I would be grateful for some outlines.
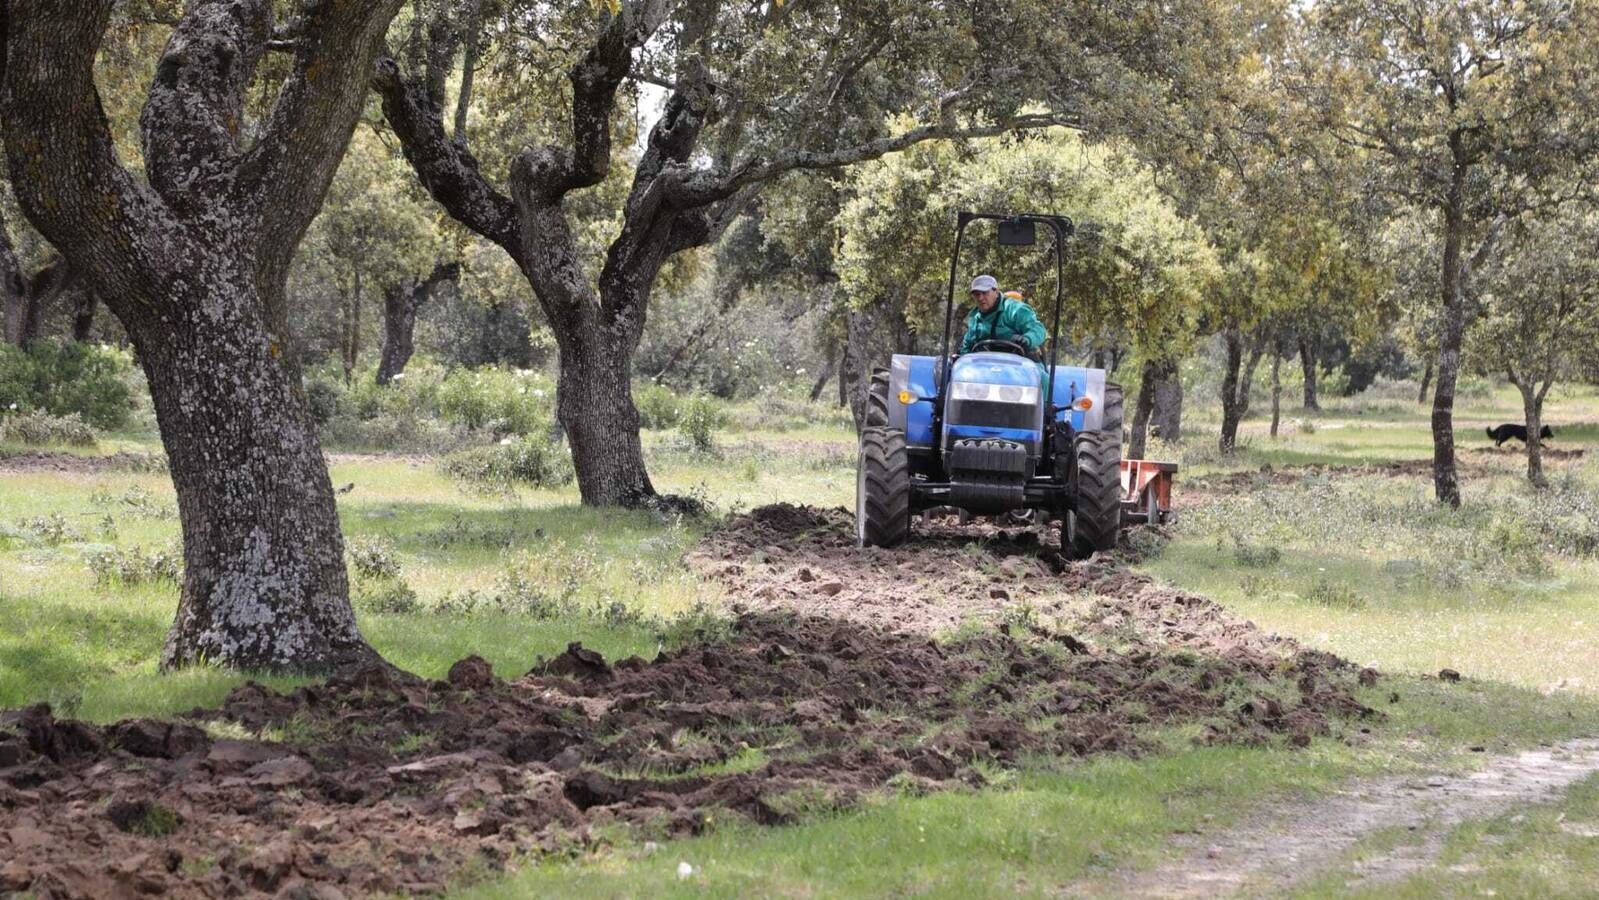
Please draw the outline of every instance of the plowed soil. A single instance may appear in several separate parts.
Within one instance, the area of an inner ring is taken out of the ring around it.
[[[1344,719],[1371,714],[1352,695],[1359,674],[1337,659],[1264,634],[1201,598],[1159,588],[1108,558],[1069,563],[1029,532],[943,526],[894,554],[856,551],[843,512],[780,506],[733,520],[693,554],[746,607],[718,639],[643,659],[608,661],[577,645],[512,680],[502,680],[481,659],[466,658],[435,683],[383,667],[364,668],[283,695],[251,683],[234,691],[222,706],[165,722],[134,720],[103,727],[56,719],[44,705],[0,715],[0,891],[27,891],[41,897],[278,894],[296,896],[439,891],[462,867],[497,869],[525,854],[590,847],[620,823],[642,836],[685,835],[731,819],[778,825],[820,810],[849,807],[871,792],[957,789],[983,784],[982,771],[1035,758],[1142,752],[1145,726],[1196,723],[1200,742],[1307,742]],[[997,617],[1007,623],[936,641],[928,636],[950,622]],[[1004,613],[1018,598],[1059,603],[1049,615]]]

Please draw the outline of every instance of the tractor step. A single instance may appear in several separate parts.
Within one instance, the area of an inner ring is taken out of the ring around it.
[[[1120,475],[1122,491],[1122,523],[1161,524],[1169,519],[1171,511],[1171,493],[1173,478],[1179,467],[1177,463],[1123,458],[1120,462]]]

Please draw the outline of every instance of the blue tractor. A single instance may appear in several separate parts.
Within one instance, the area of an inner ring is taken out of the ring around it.
[[[975,515],[1029,514],[1043,521],[1060,520],[1062,549],[1080,556],[1115,547],[1122,521],[1123,481],[1121,458],[1123,397],[1121,387],[1107,380],[1105,370],[1058,365],[1065,243],[1075,230],[1070,218],[1039,214],[1005,215],[961,212],[951,267],[941,355],[893,355],[890,368],[873,373],[858,457],[856,515],[858,544],[894,547],[908,539],[914,514],[949,506]],[[966,226],[978,220],[995,220],[1001,246],[1032,246],[1040,225],[1053,233],[1057,271],[1057,297],[1047,369],[1027,357],[1024,347],[1007,341],[984,341],[962,356],[950,354],[957,271]]]

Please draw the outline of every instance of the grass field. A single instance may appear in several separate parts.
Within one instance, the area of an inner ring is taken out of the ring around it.
[[[1389,714],[1370,734],[1315,742],[1309,750],[1192,747],[1182,735],[1158,735],[1169,749],[1144,759],[1040,760],[984,791],[925,797],[883,797],[863,811],[781,829],[725,828],[655,849],[620,837],[610,852],[538,863],[513,876],[462,887],[467,895],[1041,894],[1112,869],[1159,859],[1167,835],[1219,827],[1265,798],[1326,790],[1357,774],[1472,765],[1471,745],[1497,750],[1566,736],[1599,734],[1599,559],[1599,467],[1585,459],[1550,461],[1555,487],[1542,493],[1525,488],[1519,453],[1482,451],[1481,425],[1518,419],[1514,395],[1502,393],[1460,404],[1465,503],[1458,512],[1435,508],[1426,477],[1352,472],[1257,479],[1230,490],[1206,489],[1206,502],[1187,508],[1168,545],[1142,565],[1155,576],[1217,599],[1264,626],[1394,674],[1366,700]],[[375,647],[403,667],[434,678],[471,652],[514,674],[577,639],[607,655],[652,654],[686,622],[727,600],[680,562],[704,526],[643,514],[596,513],[578,506],[574,489],[487,496],[464,491],[424,460],[334,454],[332,478],[341,487],[340,512],[349,542],[396,564],[417,608],[393,613],[376,600],[359,605],[360,624]],[[93,720],[173,713],[217,701],[245,675],[204,669],[161,675],[155,665],[177,593],[157,558],[176,551],[172,492],[164,474],[4,472],[0,484],[0,708],[41,701]],[[717,454],[694,453],[668,434],[647,437],[656,487],[703,497],[722,513],[777,501],[847,506],[853,495],[853,436],[841,427],[722,435]],[[1307,465],[1354,466],[1429,458],[1425,409],[1405,400],[1334,401],[1313,419],[1296,412],[1275,442],[1258,419],[1246,422],[1243,447],[1225,459],[1211,450],[1214,428],[1196,420],[1180,453],[1187,478]],[[1569,896],[1599,890],[1593,839],[1562,825],[1599,818],[1599,787],[1590,783],[1556,806],[1456,830],[1447,857],[1465,868],[1403,886],[1415,896],[1537,885]],[[1566,390],[1550,402],[1560,450],[1599,447],[1599,394]],[[467,592],[517,598],[521,606],[449,612]],[[99,451],[154,449],[148,438],[135,435],[104,442]],[[1422,678],[1446,665],[1467,675],[1459,686]],[[355,574],[358,597],[383,586]],[[681,860],[696,867],[690,879],[676,877]],[[1331,881],[1307,890],[1335,894]]]

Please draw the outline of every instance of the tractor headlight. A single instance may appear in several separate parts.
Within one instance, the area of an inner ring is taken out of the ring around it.
[[[1036,405],[1039,395],[1039,388],[1032,386],[1004,385],[994,385],[982,383],[956,381],[951,383],[951,395],[953,399],[963,401],[981,401]]]

